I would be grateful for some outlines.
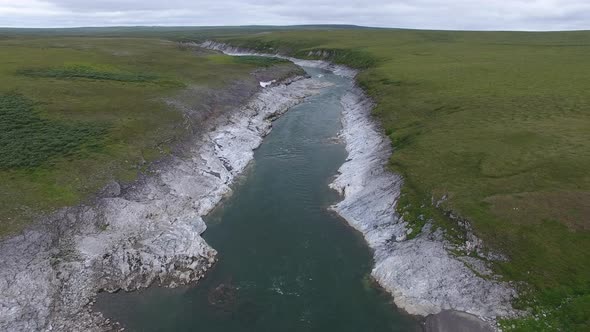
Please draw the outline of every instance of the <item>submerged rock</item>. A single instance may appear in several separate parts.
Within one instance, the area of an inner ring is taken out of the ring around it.
[[[208,296],[208,303],[212,306],[218,309],[231,312],[236,310],[237,304],[237,289],[230,283],[225,284],[223,283],[210,290]]]

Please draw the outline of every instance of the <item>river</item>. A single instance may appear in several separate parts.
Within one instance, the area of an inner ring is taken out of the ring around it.
[[[304,68],[310,75],[335,84],[293,108],[274,123],[273,130],[255,152],[254,160],[234,187],[234,194],[222,202],[206,219],[208,227],[202,237],[219,252],[219,260],[206,277],[193,286],[170,289],[154,287],[133,293],[100,294],[95,308],[130,331],[204,331],[208,332],[275,331],[334,331],[343,332],[420,331],[419,321],[396,309],[389,295],[374,285],[371,279],[372,254],[361,235],[327,207],[341,199],[328,186],[347,157],[344,144],[338,140],[341,112],[340,98],[352,85],[352,80],[317,68]]]

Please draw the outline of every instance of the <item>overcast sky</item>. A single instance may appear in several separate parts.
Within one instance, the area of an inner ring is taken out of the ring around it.
[[[208,1],[194,0],[0,0],[0,27],[57,27],[135,25],[248,25],[253,24],[268,25],[319,24],[354,24],[368,26],[431,29],[487,30],[557,30],[590,29],[590,0],[367,0],[363,1],[351,0],[212,0]]]

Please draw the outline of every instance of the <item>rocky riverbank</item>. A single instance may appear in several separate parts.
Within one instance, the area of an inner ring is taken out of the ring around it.
[[[230,185],[252,159],[254,150],[270,130],[272,120],[293,106],[324,88],[325,84],[309,78],[296,77],[265,87],[248,100],[251,93],[232,94],[230,90],[224,98],[244,102],[243,106],[221,114],[211,112],[194,136],[184,144],[185,149],[152,168],[152,174],[143,177],[131,186],[123,188],[116,182],[111,183],[93,203],[62,209],[19,235],[0,241],[0,331],[108,331],[114,326],[90,307],[98,291],[136,290],[154,283],[172,287],[198,280],[215,261],[217,253],[199,235],[207,228],[202,219],[224,196],[231,194]],[[169,102],[187,113],[187,126],[196,121],[189,114],[199,111],[179,100]],[[257,81],[247,89],[261,89]],[[274,78],[267,75],[263,80],[268,81]]]
[[[510,316],[515,313],[511,306],[511,301],[517,295],[508,283],[495,281],[491,275],[485,278],[475,271],[485,272],[485,263],[473,257],[458,257],[450,253],[448,249],[457,249],[446,241],[441,230],[427,224],[419,235],[412,239],[407,239],[409,229],[403,219],[395,213],[395,207],[403,180],[397,175],[386,169],[388,159],[392,152],[390,141],[381,132],[371,116],[371,102],[360,90],[354,89],[341,100],[344,109],[342,136],[346,142],[349,158],[340,169],[340,174],[332,184],[333,188],[341,192],[344,200],[332,207],[354,227],[363,233],[370,247],[374,249],[375,266],[371,274],[382,286],[392,294],[396,305],[411,314],[425,316],[448,310],[465,312],[479,317],[487,321],[494,321],[497,316]]]
[[[352,79],[357,75],[357,71],[348,67],[334,64],[328,61],[320,60],[308,60],[295,58],[279,54],[273,54],[271,55],[257,52],[253,50],[237,47],[214,41],[206,41],[203,43],[197,45],[204,48],[205,48],[222,52],[228,55],[247,55],[270,56],[289,60],[297,65],[307,67],[319,68],[331,71],[332,72],[337,75]]]
[[[397,306],[414,315],[429,316],[430,325],[430,331],[437,331],[436,326],[453,326],[458,329],[474,325],[473,320],[475,316],[490,324],[482,323],[482,331],[494,327],[495,318],[516,315],[510,303],[517,294],[510,284],[496,281],[484,261],[473,257],[461,257],[450,253],[451,249],[460,249],[445,240],[443,232],[428,223],[419,235],[412,239],[406,239],[410,231],[404,219],[397,215],[395,208],[403,181],[401,177],[387,170],[387,162],[392,152],[390,140],[384,135],[371,115],[372,103],[359,88],[355,88],[341,99],[343,110],[343,129],[341,135],[346,144],[349,155],[331,186],[343,195],[343,200],[331,208],[345,218],[349,224],[361,232],[374,252],[375,266],[372,272],[373,277],[392,295]],[[323,68],[352,79],[356,76],[356,71],[321,60],[300,60],[281,55],[275,55],[290,60],[299,65]],[[252,54],[264,55],[254,51],[235,47],[208,40],[202,46],[235,55]],[[475,243],[482,244],[472,233],[464,248],[472,248]],[[449,315],[449,309],[460,314]]]

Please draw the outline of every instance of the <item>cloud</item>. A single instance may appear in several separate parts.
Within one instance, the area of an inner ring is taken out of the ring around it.
[[[353,24],[369,26],[432,29],[494,30],[547,30],[590,29],[590,1],[584,0],[369,0],[365,1],[345,0],[305,0],[299,1],[245,0],[213,1],[191,0],[33,0],[0,0],[0,26],[27,27],[54,27],[132,25],[233,25],[266,24],[279,25],[328,23],[333,24]]]

